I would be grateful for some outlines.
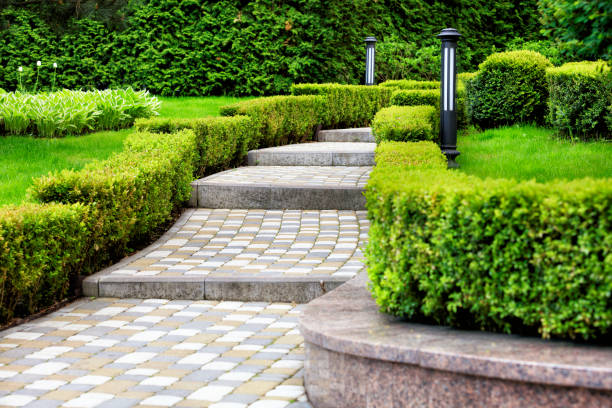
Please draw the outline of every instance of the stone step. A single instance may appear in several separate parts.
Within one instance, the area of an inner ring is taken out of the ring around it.
[[[314,210],[365,210],[365,199],[363,191],[373,167],[367,166],[251,166],[232,169],[192,182],[192,196],[189,203],[190,207],[203,208],[279,209]]]
[[[336,129],[328,130],[323,130],[318,133],[318,142],[358,142],[373,143],[375,140],[370,127],[365,128]]]
[[[308,143],[288,145],[268,148],[248,152],[248,166],[374,166],[374,152],[376,145],[375,143],[352,143],[321,142],[317,143]]]
[[[369,226],[367,211],[307,210],[187,209],[170,230],[152,245],[114,265],[85,279],[83,285],[84,295],[97,297],[228,300],[306,303],[331,290],[365,270],[362,249],[367,241]]]

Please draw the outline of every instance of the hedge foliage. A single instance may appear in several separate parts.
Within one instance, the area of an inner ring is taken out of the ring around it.
[[[543,123],[545,117],[548,92],[545,75],[546,69],[553,65],[543,56],[535,51],[512,51],[492,54],[480,65],[478,74],[466,82],[470,117],[474,123],[484,128],[495,127],[501,125],[525,122]]]
[[[407,90],[413,90],[417,89],[421,90],[426,89],[440,89],[440,81],[426,81],[414,80],[400,79],[398,80],[389,80],[384,82],[380,84],[380,86],[400,89]]]
[[[136,91],[129,88],[123,89],[96,91],[76,91],[64,90],[50,93],[32,94],[20,92],[0,94],[0,133],[17,135],[32,134],[39,137],[61,137],[68,134],[77,135],[90,131],[99,130],[117,129],[131,126],[136,118],[158,115],[160,104],[159,100],[145,91]]]
[[[439,117],[440,107],[440,89],[401,89],[393,92],[391,99],[391,105],[402,106],[430,105],[435,107]],[[457,129],[465,129],[469,125],[466,99],[466,94],[463,87],[458,87],[456,95]]]
[[[303,95],[301,96],[277,96],[252,99],[221,107],[220,111],[223,116],[245,115],[251,118],[253,124],[256,128],[258,135],[259,143],[252,147],[259,146],[264,147],[303,142],[311,139],[317,126],[322,120],[322,115],[325,111],[325,97],[313,95]]]
[[[192,129],[196,136],[196,142],[198,149],[195,177],[199,177],[220,170],[224,170],[232,166],[240,164],[246,156],[249,150],[258,147],[260,140],[260,136],[252,119],[246,116],[239,115],[231,117],[215,117],[195,119],[165,118],[142,119],[135,122],[135,128],[141,132],[164,133],[171,134],[184,129]]]
[[[372,123],[372,130],[377,143],[385,140],[392,141],[409,141],[432,140],[436,139],[438,135],[437,122],[438,124],[438,115],[434,106],[424,105],[419,106],[393,106],[382,109],[377,113]]]
[[[549,112],[548,121],[559,133],[582,138],[599,137],[612,138],[612,126],[606,125],[606,115],[612,114],[610,107],[612,103],[612,74],[609,66],[604,62],[588,62],[568,63],[560,67],[547,69],[546,74],[550,95],[548,103]]]
[[[62,299],[69,293],[70,279],[79,273],[91,244],[87,238],[92,229],[94,223],[88,206],[79,203],[71,205],[52,204],[40,205],[31,204],[18,207],[11,206],[0,208],[0,288],[0,324],[12,319],[14,315],[29,315]]]
[[[378,150],[376,164],[366,190],[368,215],[371,224],[366,254],[372,292],[382,311],[414,320],[465,328],[529,334],[538,332],[543,338],[554,337],[591,340],[607,338],[612,332],[612,185],[611,179],[562,181],[543,184],[501,179],[481,179],[455,171],[419,168],[415,159],[412,166],[396,159],[385,150]],[[398,155],[407,155],[423,147],[408,143],[398,149]]]
[[[56,2],[34,3],[29,6],[20,0],[0,11],[0,87],[13,91],[17,85],[17,66],[25,66],[25,83],[31,86],[35,81],[35,61],[43,60],[39,84],[49,88],[53,73],[51,62],[58,62],[57,85],[71,89],[116,87],[128,85],[160,95],[205,95],[214,94],[253,95],[287,93],[292,82],[334,82],[358,84],[363,80],[364,38],[373,34],[381,41],[401,42],[422,49],[439,45],[434,35],[451,22],[464,36],[459,45],[467,69],[472,69],[495,47],[500,48],[514,36],[533,38],[539,27],[536,0],[509,1],[459,0],[452,3],[441,1],[423,1],[313,0],[288,1],[264,0],[247,1],[233,0],[164,0],[122,1],[126,6],[118,9],[113,1],[112,19],[104,17],[104,2],[79,1],[78,13],[92,12],[83,19],[70,18],[70,13],[57,14],[49,11],[65,6]],[[429,61],[429,56],[414,55],[414,62]]]

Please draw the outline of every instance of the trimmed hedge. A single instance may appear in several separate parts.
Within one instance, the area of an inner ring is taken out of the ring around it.
[[[393,106],[382,109],[377,113],[372,123],[372,130],[377,143],[384,140],[405,141],[434,140],[438,135],[436,123],[437,124],[436,108],[433,106],[421,105],[423,106]]]
[[[427,81],[407,80],[403,79],[401,80],[389,80],[384,82],[379,85],[382,87],[387,87],[401,89],[409,90],[420,89],[440,89],[440,81]]]
[[[63,170],[35,180],[30,192],[34,198],[41,202],[76,203],[92,203],[97,222],[91,237],[95,255],[91,254],[90,260],[96,264],[120,257],[128,251],[128,243],[144,241],[159,227],[170,220],[172,212],[181,204],[189,199],[191,192],[190,183],[193,179],[197,149],[195,136],[192,131],[186,130],[167,137],[149,133],[134,133],[126,139],[124,150],[101,162],[93,162],[80,171]]]
[[[612,334],[612,179],[563,181],[544,184],[501,179],[481,179],[459,172],[440,169],[422,169],[417,166],[393,165],[396,160],[387,152],[379,151],[376,158],[377,163],[366,189],[368,216],[371,222],[366,254],[372,292],[382,311],[410,319],[462,328],[531,334],[538,332],[543,338],[603,339]],[[404,150],[411,151],[414,145],[408,143]]]
[[[264,147],[281,145],[291,143],[298,143],[311,140],[318,124],[322,122],[322,116],[325,112],[325,100],[324,96],[308,95],[300,96],[277,96],[252,99],[225,106],[220,108],[221,115],[226,116],[245,115],[250,117],[257,129],[259,142],[256,146],[254,143],[251,147],[264,146]]]
[[[523,50],[491,54],[479,67],[480,69],[477,75],[466,81],[468,107],[471,119],[476,125],[487,128],[510,124],[529,122],[542,123],[545,117],[548,92],[545,75],[546,69],[552,66],[548,59],[537,52]]]
[[[348,85],[332,84],[299,84],[291,86],[291,91],[293,95],[324,95],[326,103],[324,112],[322,112],[321,123],[327,128],[342,128],[367,126],[381,108],[389,106],[392,90],[387,88],[376,86]]]
[[[394,91],[391,98],[391,105],[402,106],[431,105],[435,107],[439,117],[440,107],[440,89],[407,89]],[[462,87],[457,89],[456,94],[457,129],[463,129],[467,128],[469,124],[466,104],[466,100],[464,88]]]
[[[78,276],[91,244],[88,238],[93,226],[93,222],[88,205],[77,204],[70,205],[52,204],[40,205],[30,204],[18,207],[12,206],[0,208],[0,288],[0,323],[9,321],[16,315],[30,315],[61,300],[68,294],[71,277]]]
[[[549,113],[548,122],[561,134],[586,138],[601,136],[608,139],[612,137],[612,126],[606,125],[606,115],[610,115],[609,106],[612,102],[612,74],[609,66],[604,61],[594,62],[587,61],[583,62],[569,63],[557,68],[551,68],[546,71],[546,77],[548,84],[550,97],[548,103]]]
[[[143,119],[136,121],[135,126],[138,131],[157,133],[173,133],[185,129],[191,129],[195,132],[198,149],[197,169],[195,173],[196,177],[219,170],[223,170],[234,165],[239,165],[247,154],[249,149],[256,148],[259,144],[259,137],[252,119],[246,116],[239,115],[231,117],[215,117],[195,119],[175,119],[161,118]]]

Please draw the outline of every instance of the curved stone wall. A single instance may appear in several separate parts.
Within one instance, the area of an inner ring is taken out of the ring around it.
[[[362,275],[309,304],[300,319],[300,328],[306,343],[305,380],[308,397],[316,408],[363,407],[595,407],[612,406],[612,348],[577,344],[500,334],[454,330],[443,327],[405,323],[380,313],[366,288],[366,277]]]

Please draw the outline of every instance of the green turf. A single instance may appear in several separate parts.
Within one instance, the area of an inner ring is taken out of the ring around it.
[[[533,126],[514,126],[460,135],[458,139],[458,149],[462,154],[457,158],[461,171],[481,177],[504,178],[513,178],[519,180],[534,179],[541,182],[557,179],[575,179],[587,177],[599,178],[612,176],[612,143],[603,141],[589,142],[573,142],[555,137],[552,130]]]
[[[219,107],[246,99],[233,97],[218,96],[216,97],[158,97],[162,102],[162,108],[160,113],[160,117],[191,118],[195,118],[209,116],[219,116]]]
[[[18,204],[27,200],[26,193],[28,188],[32,183],[32,179],[56,170],[67,169],[80,169],[86,164],[96,159],[101,160],[122,149],[123,141],[132,130],[127,129],[119,131],[98,132],[88,135],[55,139],[46,139],[23,136],[14,137],[10,136],[6,137],[0,136],[0,205],[11,204]],[[240,98],[226,97],[195,97],[169,98],[159,97],[162,102],[160,117],[193,118],[219,115],[219,107],[240,100]]]
[[[64,169],[80,169],[86,164],[96,159],[104,159],[110,156],[113,152],[121,150],[124,138],[132,131],[128,129],[120,131],[99,132],[82,136],[70,136],[65,138],[49,139],[16,136],[0,137],[1,150],[0,157],[0,205],[7,204],[17,204],[26,200],[26,190],[32,183],[32,179],[52,171]]]

